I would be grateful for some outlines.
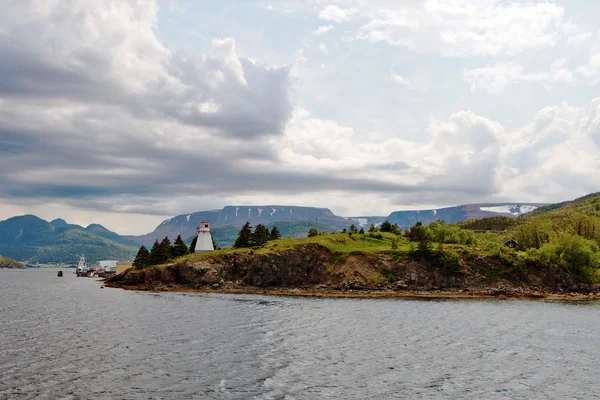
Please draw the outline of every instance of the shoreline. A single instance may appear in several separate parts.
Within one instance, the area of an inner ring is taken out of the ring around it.
[[[227,287],[212,288],[206,287],[194,288],[182,286],[157,286],[153,287],[130,285],[119,285],[104,281],[102,286],[134,291],[159,292],[223,294],[280,296],[293,297],[330,298],[381,299],[387,298],[424,299],[493,299],[542,300],[583,301],[595,301],[600,300],[600,294],[591,294],[569,293],[564,294],[539,292],[522,292],[489,290],[478,292],[445,291],[441,290],[432,291],[410,290],[397,291],[383,290],[325,290],[317,288],[311,289],[289,288]]]

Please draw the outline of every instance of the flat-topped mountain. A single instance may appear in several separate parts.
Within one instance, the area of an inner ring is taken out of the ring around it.
[[[0,222],[0,252],[18,260],[34,262],[76,262],[75,256],[83,251],[89,260],[131,258],[135,248],[142,244],[150,247],[155,240],[160,240],[166,236],[173,240],[179,235],[188,242],[196,233],[196,228],[202,220],[208,221],[213,229],[213,237],[219,247],[232,246],[241,226],[248,221],[253,227],[261,223],[269,228],[276,224],[283,237],[305,237],[309,229],[318,223],[319,230],[323,232],[340,231],[352,224],[367,229],[372,223],[376,226],[387,220],[405,230],[419,221],[426,225],[439,219],[452,223],[493,216],[505,216],[514,217],[530,212],[543,205],[536,203],[498,203],[465,205],[429,210],[397,211],[387,216],[375,216],[343,217],[336,215],[328,208],[274,205],[254,206],[227,206],[220,210],[202,211],[179,215],[164,221],[152,232],[138,236],[122,236],[97,224],[91,224],[85,228],[78,225],[70,224],[61,218],[48,222],[32,215],[16,217]]]
[[[318,218],[321,227],[333,227],[341,229],[351,223],[347,219],[336,215],[326,208],[291,206],[267,205],[263,206],[227,206],[220,210],[204,211],[180,215],[164,221],[152,232],[142,236],[129,236],[128,238],[142,244],[151,245],[156,239],[160,240],[166,236],[173,238],[180,234],[185,240],[196,234],[196,228],[201,221],[205,220],[209,222],[212,228],[231,226],[236,228],[235,232],[248,221],[253,226],[258,224],[269,225],[274,223],[278,224],[296,222],[310,222],[313,226]],[[303,228],[303,236],[309,230]]]

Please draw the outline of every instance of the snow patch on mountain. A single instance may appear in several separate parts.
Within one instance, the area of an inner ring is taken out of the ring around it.
[[[361,227],[363,227],[368,224],[368,220],[365,218],[357,218],[355,219]]]
[[[481,207],[480,208],[481,211],[497,213],[511,214],[516,216],[530,212],[538,208],[536,206],[526,205],[503,205],[499,206]]]
[[[531,212],[538,208],[539,207],[528,205],[521,205],[520,207],[520,211],[522,214]]]

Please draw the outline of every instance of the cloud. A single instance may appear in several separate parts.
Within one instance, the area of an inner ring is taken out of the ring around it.
[[[120,105],[134,114],[145,114],[149,119],[160,115],[194,126],[218,130],[224,135],[241,138],[280,134],[291,110],[289,95],[289,68],[263,65],[237,57],[234,40],[230,38],[214,40],[209,52],[201,56],[172,52],[159,41],[154,33],[156,7],[154,3],[145,1],[118,3],[65,1],[49,3],[40,8],[26,2],[20,2],[0,17],[3,28],[0,38],[0,58],[6,61],[1,68],[0,96],[17,101],[25,98],[68,99],[73,102]]]
[[[241,57],[234,38],[218,37],[197,53],[172,49],[156,36],[156,4],[142,0],[118,3],[69,1],[36,3],[17,2],[0,15],[0,167],[0,202],[38,211],[45,204],[57,204],[75,210],[163,215],[223,206],[227,203],[280,203],[331,206],[348,214],[371,212],[383,213],[410,205],[442,205],[504,198],[545,201],[596,190],[600,136],[600,99],[594,100],[589,108],[560,105],[541,109],[527,125],[509,130],[499,122],[460,106],[425,123],[410,139],[402,131],[355,128],[349,124],[325,118],[323,110],[309,111],[292,101],[295,72],[309,61],[302,48],[289,58],[290,65],[275,66]],[[508,61],[466,70],[465,77],[475,90],[499,91],[516,81],[565,82],[574,79],[567,61],[560,60],[544,71],[531,73],[518,64]],[[439,16],[454,15],[456,29],[471,18],[473,3],[463,2],[427,2],[420,12]],[[406,21],[409,33],[406,40],[430,39],[440,33],[447,23],[420,17]],[[483,32],[481,41],[469,39],[456,43],[455,54],[490,54],[487,27],[470,26]],[[512,7],[529,12],[532,6],[498,3],[482,23],[495,16],[500,30],[505,22],[501,10]],[[343,14],[365,19],[364,10],[355,2],[351,7],[323,8],[342,21],[336,10],[363,10]],[[384,78],[404,87],[414,83],[391,70]],[[575,76],[594,75],[592,56],[587,68],[578,69]],[[557,10],[553,5],[539,8],[541,18]],[[427,49],[441,49],[439,40],[423,41]],[[500,46],[495,49],[505,54],[524,45]],[[435,27],[431,38],[421,23]],[[504,17],[520,22],[511,10]],[[493,2],[481,2],[482,12]],[[372,17],[389,18],[377,12]],[[553,19],[559,25],[564,17]]]
[[[326,33],[334,29],[334,26],[332,25],[328,25],[326,26],[320,26],[320,27],[316,29],[314,33],[317,35],[321,35]]]
[[[327,54],[328,54],[328,50],[327,46],[323,43],[320,43],[319,45],[319,49],[322,53]]]
[[[390,78],[396,83],[402,86],[408,87],[410,86],[410,82],[407,78],[392,71],[390,74]]]
[[[463,70],[463,78],[470,84],[472,93],[480,89],[495,94],[502,92],[509,85],[519,82],[541,82],[549,84],[557,82],[574,83],[575,81],[573,74],[569,69],[564,67],[565,60],[560,60],[552,64],[550,71],[543,71],[532,73],[525,73],[521,65],[514,63],[498,63],[494,66]]]
[[[597,85],[600,81],[600,43],[597,43],[591,50],[589,58],[586,63],[583,64],[576,68],[576,73],[588,80],[592,85]]]
[[[334,21],[340,23],[350,20],[357,11],[357,9],[353,8],[349,8],[345,9],[340,7],[336,5],[328,5],[319,12],[319,19]]]
[[[557,5],[549,2],[536,2],[521,4],[517,2],[506,2],[498,0],[468,0],[450,1],[427,0],[419,5],[409,6],[405,4],[386,2],[378,7],[365,3],[356,13],[369,21],[360,27],[357,38],[374,42],[383,42],[396,46],[403,46],[418,52],[435,52],[447,57],[466,56],[486,56],[515,55],[527,50],[553,47],[561,40],[580,40],[583,30],[565,18],[565,11]]]

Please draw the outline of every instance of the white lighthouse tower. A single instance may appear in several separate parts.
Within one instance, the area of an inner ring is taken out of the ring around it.
[[[198,235],[197,240],[194,251],[196,253],[204,252],[208,251],[212,251],[214,250],[211,233],[208,221],[202,221],[200,225],[196,228]]]

